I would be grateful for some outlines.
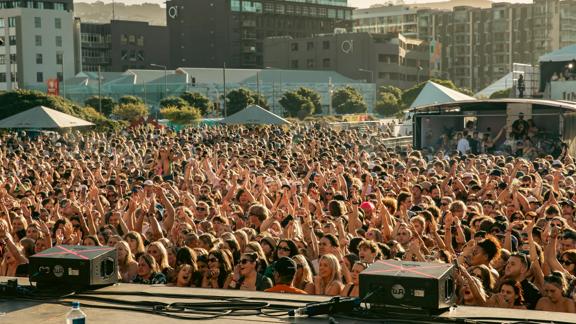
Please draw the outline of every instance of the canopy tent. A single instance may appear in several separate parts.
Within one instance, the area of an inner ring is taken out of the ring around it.
[[[502,90],[511,89],[514,85],[514,72],[509,72],[509,73],[485,88],[475,94],[475,98],[488,98],[494,93]]]
[[[93,124],[87,121],[43,106],[38,106],[4,119],[0,121],[0,128],[35,128],[39,129],[48,128],[62,128],[86,126],[92,126]]]
[[[281,125],[290,124],[290,122],[283,118],[257,105],[249,105],[244,109],[238,112],[223,119],[221,122],[225,124],[256,124],[277,125]]]
[[[576,44],[567,46],[552,52],[548,53],[544,55],[539,58],[539,62],[566,62],[576,60]]]
[[[475,98],[466,95],[454,90],[438,84],[431,81],[428,81],[417,97],[411,105],[410,108],[412,108],[434,104],[439,104],[452,102],[466,100],[475,100]]]

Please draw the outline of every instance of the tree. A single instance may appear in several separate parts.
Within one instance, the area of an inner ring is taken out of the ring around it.
[[[187,102],[188,106],[197,108],[201,112],[202,116],[204,116],[210,113],[214,110],[214,104],[209,98],[202,94],[198,92],[186,92],[179,96]]]
[[[385,94],[389,94],[393,95],[396,99],[398,101],[400,101],[402,97],[402,91],[400,88],[393,86],[390,85],[386,86],[381,86],[378,90],[379,100],[380,100],[382,95]]]
[[[101,99],[101,106],[102,110],[101,113],[105,116],[109,116],[112,112],[112,111],[116,104],[113,98],[109,97],[101,96],[102,97],[96,96],[91,96],[85,100],[84,105],[99,110],[100,101],[99,98]]]
[[[171,96],[172,97],[167,97],[162,99],[160,102],[160,106],[161,108],[170,107],[175,107],[180,108],[184,107],[188,105],[186,101],[183,99],[179,97]]]
[[[332,104],[336,112],[340,114],[344,114],[363,113],[367,111],[367,106],[362,96],[359,91],[354,88],[350,87],[345,87],[335,91],[332,97]]]
[[[201,119],[201,113],[199,109],[192,107],[187,106],[181,107],[170,106],[165,108],[161,109],[161,114],[172,122],[179,125],[189,125]]]
[[[256,104],[268,110],[268,106],[265,98],[250,90],[245,88],[240,88],[229,91],[226,95],[226,117],[242,110],[251,104]]]
[[[389,92],[384,92],[383,94],[382,92],[375,108],[375,112],[381,115],[386,116],[395,116],[398,112],[402,111],[402,107],[397,97],[393,93]]]
[[[144,102],[142,98],[135,96],[130,95],[126,95],[124,96],[123,96],[118,100],[118,104],[144,104]]]
[[[285,109],[289,117],[298,117],[304,115],[304,117],[313,113],[315,109],[315,106],[313,102],[307,98],[306,98],[301,95],[296,91],[286,91],[282,97],[279,101],[280,105]]]
[[[497,91],[491,94],[489,98],[491,99],[506,98],[510,98],[510,93],[511,95],[512,88],[507,88],[509,89],[505,89]]]
[[[322,112],[321,97],[317,92],[312,89],[308,88],[300,87],[296,92],[296,93],[312,102],[314,106],[314,110],[309,114],[321,114]]]
[[[117,116],[119,119],[128,121],[133,122],[145,117],[148,115],[148,108],[143,104],[126,104],[122,105],[117,105],[113,110],[113,115]]]

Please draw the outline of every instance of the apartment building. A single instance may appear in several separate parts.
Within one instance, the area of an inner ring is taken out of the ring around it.
[[[363,79],[378,85],[393,85],[405,89],[429,78],[430,72],[430,56],[428,44],[421,40],[407,38],[397,33],[380,34],[361,32],[355,33],[341,33],[323,34],[305,38],[279,37],[267,38],[264,42],[264,65],[271,68],[301,70],[326,70],[335,71],[352,79]]]
[[[0,90],[8,90],[43,84],[49,79],[60,79],[72,77],[78,69],[75,55],[73,29],[74,31],[73,0],[16,1],[8,1],[0,0]]]

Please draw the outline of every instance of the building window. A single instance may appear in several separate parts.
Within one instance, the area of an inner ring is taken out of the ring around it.
[[[145,46],[144,45],[144,36],[138,36],[137,41],[137,45],[141,47]]]
[[[43,73],[44,72],[37,72],[37,82],[42,83],[40,82],[44,82]]]
[[[16,63],[16,54],[10,54],[10,62],[12,63]]]
[[[128,38],[128,43],[131,44],[135,44],[136,40],[135,35],[129,35]]]
[[[62,82],[61,81],[63,80],[63,76],[62,72],[57,72],[57,77],[58,81]]]
[[[0,18],[0,28],[4,28],[5,27],[5,23],[4,18]]]
[[[61,65],[63,64],[63,53],[57,53],[56,56],[56,64]]]
[[[323,66],[323,68],[330,68],[331,62],[330,58],[324,58],[322,62]]]
[[[62,36],[56,36],[55,41],[56,39],[56,46],[58,47],[62,47]]]
[[[307,50],[309,51],[314,49],[314,43],[312,42],[307,42]]]
[[[7,79],[6,81],[6,73],[2,72],[0,74],[0,83],[6,83]]]
[[[290,66],[290,68],[294,69],[298,69],[299,65],[298,67],[299,63],[298,65],[298,60],[292,60]]]
[[[8,20],[8,26],[11,27],[16,27],[16,17],[9,17]]]
[[[127,36],[124,34],[122,34],[120,38],[121,44],[122,45],[126,45],[128,41]]]
[[[38,46],[42,46],[42,36],[40,35],[35,35],[35,45]]]
[[[128,58],[128,51],[126,50],[121,50],[121,60],[127,60]]]
[[[61,29],[62,25],[62,21],[61,18],[55,18],[55,28],[57,29]]]
[[[291,43],[291,51],[298,51],[298,43]]]
[[[41,17],[34,17],[34,22],[35,28],[41,28]]]
[[[36,64],[43,64],[43,58],[42,54],[36,54]]]
[[[326,50],[330,49],[330,41],[323,41],[323,49]]]
[[[386,56],[383,54],[378,54],[378,61],[381,62],[385,62],[386,60]]]
[[[307,68],[314,68],[314,59],[307,59],[306,64]]]
[[[0,54],[0,65],[4,64],[6,63],[5,56],[4,54]]]
[[[17,44],[16,37],[15,35],[10,35],[9,38],[9,45],[15,45]]]
[[[65,9],[64,3],[54,3],[54,10],[62,11],[66,10]]]

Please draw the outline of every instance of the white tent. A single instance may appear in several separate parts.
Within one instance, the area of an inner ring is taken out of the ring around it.
[[[546,54],[540,57],[539,62],[566,62],[576,60],[576,44],[567,46],[552,52]]]
[[[221,122],[225,124],[256,124],[279,125],[290,124],[290,122],[283,118],[257,105],[249,105],[244,109],[238,112],[223,119]]]
[[[454,90],[438,84],[431,81],[428,81],[422,90],[414,101],[409,108],[412,108],[434,104],[438,104],[466,100],[477,100],[474,98]]]
[[[0,121],[0,128],[35,128],[39,129],[48,128],[63,128],[95,125],[85,120],[57,111],[43,106],[39,106],[27,110],[4,119]]]
[[[494,93],[499,91],[512,88],[514,85],[514,72],[510,72],[501,78],[477,93],[475,95],[476,98],[488,98]]]

